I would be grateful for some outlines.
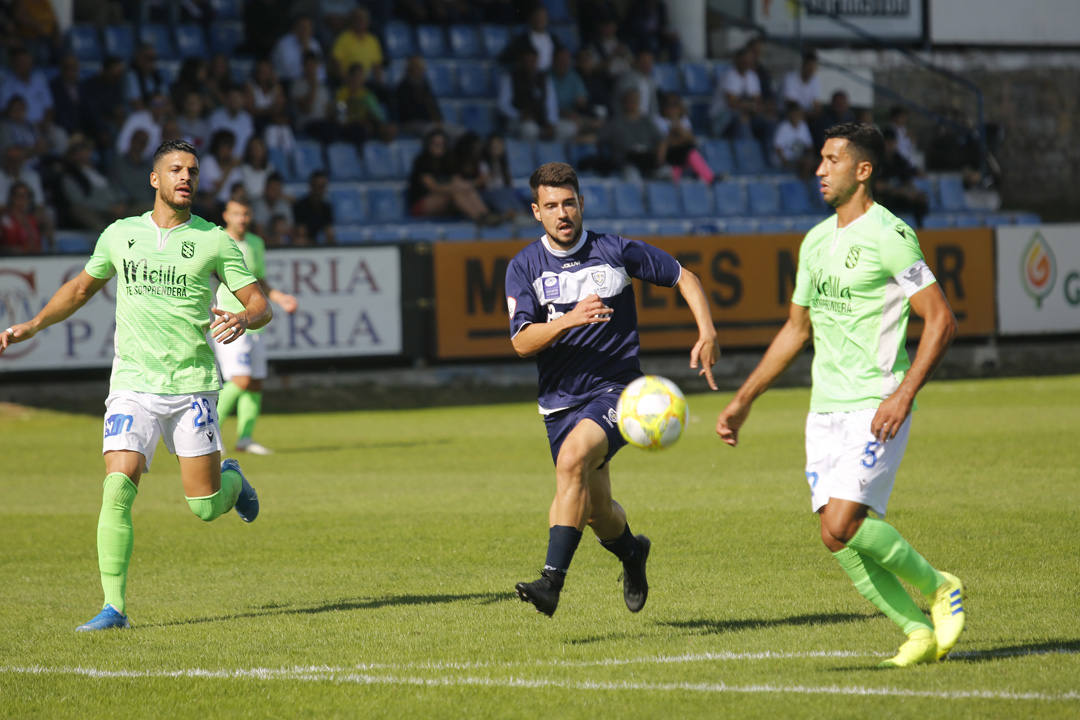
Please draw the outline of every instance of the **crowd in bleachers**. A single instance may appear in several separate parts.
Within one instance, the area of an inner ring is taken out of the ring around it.
[[[823,107],[812,51],[777,84],[761,61],[760,37],[722,61],[684,62],[662,0],[578,0],[573,14],[565,0],[307,0],[186,0],[172,3],[125,0],[74,0],[75,25],[61,34],[47,3],[16,0],[0,28],[6,63],[0,79],[0,252],[86,251],[95,234],[115,218],[150,209],[149,158],[162,139],[187,138],[201,151],[201,179],[194,212],[217,222],[226,199],[244,196],[253,208],[256,229],[270,246],[515,236],[534,233],[524,181],[539,162],[566,159],[581,172],[589,217],[627,234],[804,230],[825,215],[812,175],[823,130],[834,122],[868,118],[868,109],[852,109],[842,89]],[[982,224],[983,218],[966,210],[960,177],[925,175],[900,111],[890,119],[888,172],[877,186],[882,199],[919,224]]]

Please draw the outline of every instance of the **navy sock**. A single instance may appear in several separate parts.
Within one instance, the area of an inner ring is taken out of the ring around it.
[[[565,574],[568,568],[582,536],[582,532],[573,527],[556,525],[549,528],[549,542],[545,564],[545,569],[552,570]]]
[[[602,546],[624,562],[630,559],[636,551],[638,544],[636,538],[632,534],[627,523],[621,535],[615,538],[600,541]]]

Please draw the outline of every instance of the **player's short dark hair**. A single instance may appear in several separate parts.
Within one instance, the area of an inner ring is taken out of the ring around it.
[[[182,152],[191,154],[198,159],[198,150],[190,143],[181,139],[164,140],[154,152],[152,163],[155,166],[164,155],[174,152]]]
[[[854,150],[858,161],[866,161],[870,162],[875,172],[880,166],[884,153],[884,140],[881,132],[874,124],[849,122],[834,125],[826,130],[824,135],[826,139],[837,138],[847,140]]]
[[[538,167],[530,177],[529,183],[534,201],[538,201],[538,191],[540,186],[568,186],[572,187],[576,195],[580,196],[580,189],[577,175],[572,166],[563,162],[549,162]]]

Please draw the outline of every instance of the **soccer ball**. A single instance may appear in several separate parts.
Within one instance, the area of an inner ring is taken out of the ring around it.
[[[682,391],[671,381],[658,375],[645,375],[631,382],[623,391],[617,404],[618,426],[621,434],[631,445],[650,450],[659,450],[670,446],[678,440],[688,422],[688,406]]]

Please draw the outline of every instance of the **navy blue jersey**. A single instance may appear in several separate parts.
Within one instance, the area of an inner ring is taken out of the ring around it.
[[[630,278],[638,278],[657,285],[674,287],[681,277],[682,267],[670,254],[647,244],[614,235],[584,231],[578,243],[569,250],[561,250],[549,243],[546,234],[520,251],[509,263],[505,282],[512,338],[528,324],[554,320],[572,309],[581,300],[595,293],[612,310],[611,321],[575,327],[537,355],[539,412],[546,414],[581,405],[614,384],[627,382],[640,374],[636,306]]]

